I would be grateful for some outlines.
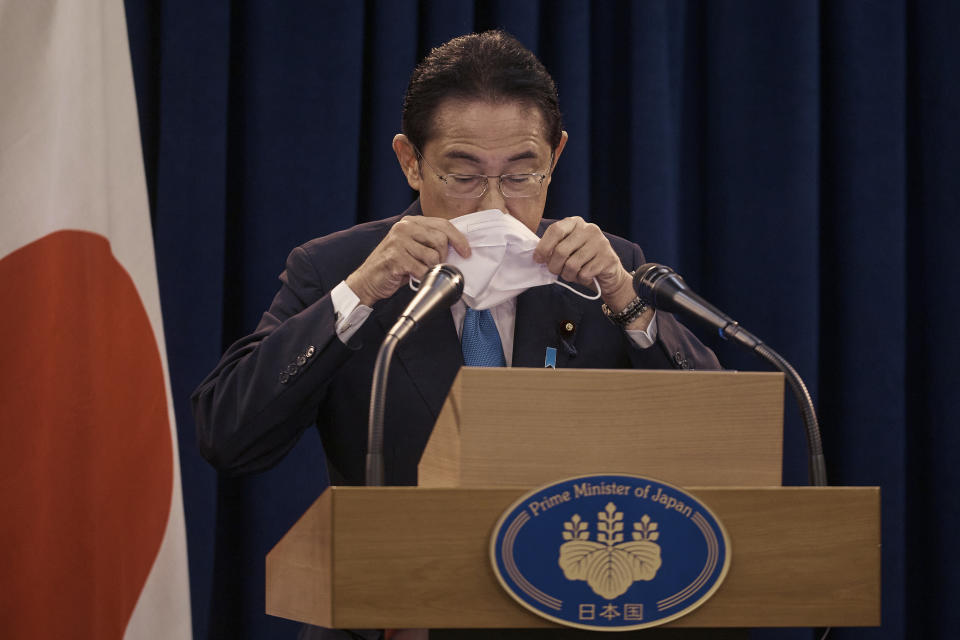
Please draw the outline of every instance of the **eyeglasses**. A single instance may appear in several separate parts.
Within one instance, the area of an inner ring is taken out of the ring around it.
[[[504,198],[521,198],[534,197],[539,195],[547,175],[542,173],[528,173],[493,175],[465,174],[454,173],[442,174],[430,163],[424,157],[420,150],[414,147],[415,151],[420,159],[431,169],[444,186],[444,194],[449,197],[460,198],[480,198],[487,192],[490,178],[497,178],[500,192]],[[551,153],[551,167],[553,163],[553,157]]]

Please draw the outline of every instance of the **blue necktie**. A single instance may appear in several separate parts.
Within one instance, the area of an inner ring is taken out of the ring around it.
[[[505,367],[506,363],[500,338],[496,325],[489,310],[477,311],[467,306],[463,325],[461,338],[464,363],[468,366],[491,367]]]

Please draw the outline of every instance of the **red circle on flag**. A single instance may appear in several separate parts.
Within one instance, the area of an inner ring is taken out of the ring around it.
[[[173,487],[173,452],[162,363],[151,324],[132,279],[113,256],[105,237],[82,231],[59,231],[38,240],[0,259],[0,333],[3,337],[0,360],[0,546],[0,614],[6,637],[74,637],[121,638],[164,538]]]

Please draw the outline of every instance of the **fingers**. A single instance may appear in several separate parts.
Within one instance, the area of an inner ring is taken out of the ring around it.
[[[447,219],[420,216],[416,218],[421,224],[437,233],[442,234],[442,244],[441,259],[445,259],[448,245],[453,247],[462,257],[469,257],[471,252],[468,240],[464,234],[459,230]]]
[[[565,280],[591,286],[594,278],[598,280],[603,288],[618,280],[619,272],[622,268],[619,258],[602,232],[595,224],[587,223],[581,218],[574,217],[559,221],[548,228],[534,252],[535,261],[546,264],[549,270]]]
[[[439,263],[443,258],[438,250],[430,246],[423,244],[412,244],[402,248],[407,254],[407,259],[402,261],[403,265],[402,272],[412,275],[418,279],[422,278],[431,267]]]
[[[409,216],[398,221],[357,270],[347,278],[347,283],[366,305],[390,296],[406,282],[407,277],[422,278],[430,268],[446,259],[449,246],[453,246],[457,252],[467,258],[470,254],[470,248],[465,236],[447,220],[422,216]]]
[[[560,220],[549,226],[538,244],[534,252],[534,261],[541,263],[546,263],[553,254],[558,244],[579,226],[587,224],[581,217],[571,217]]]
[[[418,243],[432,247],[439,253],[438,263],[446,258],[448,246],[452,246],[462,257],[470,257],[470,248],[467,239],[449,220],[422,216],[411,216],[403,219],[390,231],[409,238]]]
[[[454,248],[461,257],[468,258],[471,253],[470,245],[465,235],[455,227],[448,220],[441,220],[445,223],[444,228],[444,232],[447,238],[448,244]],[[447,253],[444,252],[444,259]]]

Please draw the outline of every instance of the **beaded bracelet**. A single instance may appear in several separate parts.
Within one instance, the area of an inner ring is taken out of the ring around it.
[[[616,325],[625,328],[647,310],[649,306],[648,302],[639,296],[635,298],[618,313],[614,313],[605,302],[601,306],[602,310],[606,317]]]

